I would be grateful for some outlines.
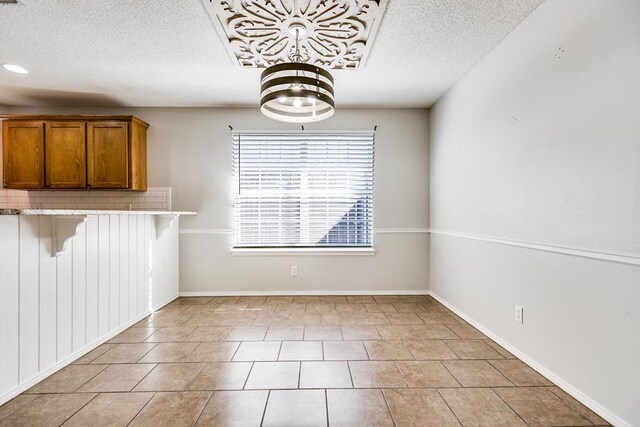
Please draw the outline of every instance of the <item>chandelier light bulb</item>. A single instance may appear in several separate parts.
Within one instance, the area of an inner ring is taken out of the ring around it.
[[[296,97],[293,102],[293,106],[296,108],[301,108],[302,106],[302,100],[298,97]]]

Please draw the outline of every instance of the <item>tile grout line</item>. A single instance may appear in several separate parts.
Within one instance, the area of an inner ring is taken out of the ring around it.
[[[392,423],[393,421],[394,426],[397,426],[397,421],[396,423],[395,417],[390,405],[389,404],[386,394],[384,389],[381,388],[379,389],[382,395],[388,410],[391,417]]]
[[[352,389],[355,389],[355,384],[353,380],[353,376],[351,370],[350,361],[345,361],[347,365],[348,370],[350,378],[351,384]]]
[[[260,424],[261,427],[263,426],[265,417],[266,417],[266,413],[269,402],[270,397],[271,393],[272,390],[267,390],[267,398],[265,402],[265,406],[263,411],[262,418]]]
[[[63,423],[65,423],[69,420],[74,416],[86,406],[95,399],[96,399],[99,394],[100,393],[95,393],[95,395],[79,408],[75,411],[69,416],[65,419]]]
[[[398,365],[397,361],[393,360],[392,363],[394,363],[395,366],[397,370],[405,384],[405,387],[402,388],[411,389],[413,388],[409,386],[409,382],[407,381],[405,376],[403,372]]]
[[[513,412],[517,416],[523,421],[525,425],[530,426],[532,425],[522,418],[518,412],[498,393],[495,391],[495,387],[487,387],[490,389],[498,396],[498,398],[502,400]]]
[[[148,372],[130,389],[128,393],[134,392],[135,388],[141,383],[157,368],[159,364],[157,363],[153,363],[154,367]],[[138,365],[137,363],[134,365]]]
[[[92,380],[103,372],[107,370],[111,365],[109,364],[104,364],[105,367],[96,373],[74,390],[75,391],[69,392],[72,393],[78,393],[78,389],[79,390]],[[59,371],[57,372],[60,372],[65,369],[72,365],[67,365],[66,367]],[[90,365],[93,366],[100,366],[100,364],[93,364],[95,365]],[[75,365],[78,366],[91,366],[89,365]],[[53,377],[53,375],[50,377],[49,378]]]
[[[239,342],[234,352],[229,361],[230,362],[235,361],[232,359],[234,359],[242,343],[243,342]],[[222,343],[226,342],[228,341],[219,341]],[[226,337],[228,334],[224,336]]]
[[[194,426],[197,425],[198,422],[204,412],[204,411],[209,403],[215,392],[216,391],[210,391],[209,395],[206,402],[205,403],[202,408],[199,412],[197,416],[192,425]]]
[[[445,403],[452,414],[454,416],[461,426],[463,426],[464,425],[460,419],[458,417],[440,391],[439,388],[435,388],[436,392],[444,402]]]
[[[465,388],[464,387],[462,384],[449,368],[446,365],[443,361],[442,358],[441,360],[437,360],[449,373],[460,386],[461,388]],[[451,359],[454,360],[460,360],[458,359]]]
[[[155,392],[150,392],[153,394],[152,395],[146,403],[141,407],[127,424],[128,427],[137,417],[148,405],[156,396],[159,393]]]
[[[254,367],[256,362],[251,362],[251,365],[249,371],[241,389],[242,390],[246,390],[246,386],[251,375],[253,368]]]
[[[207,362],[199,362],[203,364],[202,365],[200,369],[198,371],[189,382],[186,386],[184,390],[183,389],[184,392],[189,391],[190,386],[193,384],[202,371],[203,371],[207,364]],[[182,362],[185,363],[195,363],[193,362]]]
[[[328,389],[325,389],[324,391],[325,403],[326,422],[327,427],[331,426],[330,425],[329,415],[328,404]]]

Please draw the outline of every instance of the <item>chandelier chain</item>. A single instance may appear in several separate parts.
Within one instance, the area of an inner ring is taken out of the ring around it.
[[[302,56],[300,51],[299,42],[299,35],[300,29],[296,27],[295,30],[295,48],[294,53],[291,58],[293,62],[302,62]]]

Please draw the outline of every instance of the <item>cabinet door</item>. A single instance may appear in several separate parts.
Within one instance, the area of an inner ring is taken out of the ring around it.
[[[12,121],[8,120],[3,122],[3,184],[5,188],[18,189],[39,189],[44,188],[44,127],[42,122],[30,121]]]
[[[88,159],[87,163],[88,183],[89,188],[103,188],[124,189],[128,188],[128,124],[124,122],[88,122],[87,127],[87,149]]]
[[[45,127],[45,159],[46,187],[55,188],[86,188],[86,125],[82,122],[46,122]]]

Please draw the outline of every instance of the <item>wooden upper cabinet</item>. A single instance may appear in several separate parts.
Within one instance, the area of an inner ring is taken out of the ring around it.
[[[86,124],[82,122],[45,122],[45,156],[46,188],[86,188]]]
[[[5,188],[16,189],[39,189],[44,188],[44,125],[42,121],[4,121],[3,126],[3,184]]]
[[[88,184],[89,188],[101,188],[124,189],[128,188],[129,176],[128,122],[89,122],[87,126],[87,144],[88,160],[87,164]]]
[[[130,135],[129,171],[129,188],[134,190],[143,191],[147,190],[147,124],[140,121],[133,120],[130,125]]]
[[[88,188],[103,189],[125,189],[139,191],[147,191],[147,123],[133,116],[45,115],[0,115],[3,125],[3,175],[5,188],[24,189],[84,189]]]

